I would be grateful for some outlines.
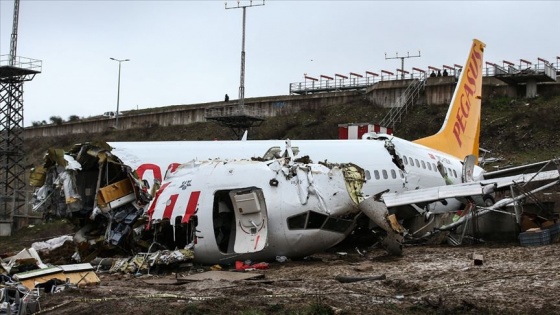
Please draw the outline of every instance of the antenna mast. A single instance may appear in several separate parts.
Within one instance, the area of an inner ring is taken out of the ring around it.
[[[19,12],[19,0],[15,0],[14,3],[13,27],[12,30],[10,48],[10,59],[9,64],[10,66],[14,66],[16,60],[17,48],[17,32],[18,28]]]
[[[398,51],[395,56],[396,57],[387,57],[387,53],[385,53],[385,59],[401,59],[401,79],[404,79],[404,60],[405,58],[409,58],[420,57],[420,51],[418,51],[418,55],[411,56],[408,51],[406,56],[399,57],[398,55]]]
[[[241,61],[240,81],[239,94],[239,106],[242,112],[244,108],[244,91],[245,69],[245,40],[246,18],[246,7],[263,6],[265,4],[264,0],[262,2],[262,4],[252,4],[253,1],[249,1],[249,5],[241,5],[239,0],[237,2],[237,6],[232,7],[228,7],[226,1],[225,5],[225,9],[236,9],[240,8],[243,9],[242,30],[242,38]]]
[[[235,134],[238,140],[244,131],[254,126],[257,127],[265,120],[254,108],[250,111],[245,108],[244,99],[245,62],[245,37],[246,15],[246,8],[256,6],[264,6],[264,0],[259,4],[253,5],[253,1],[249,1],[249,5],[241,5],[239,0],[237,2],[237,6],[232,7],[228,7],[226,1],[225,6],[226,9],[235,9],[239,8],[243,9],[242,34],[241,67],[239,93],[238,104],[236,109],[232,111],[230,106],[222,106],[214,108],[207,108],[205,111],[205,115],[206,119],[216,121],[222,125],[230,128]],[[226,104],[229,99],[226,93]]]

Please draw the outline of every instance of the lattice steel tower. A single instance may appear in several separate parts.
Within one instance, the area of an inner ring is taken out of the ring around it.
[[[36,74],[41,72],[42,62],[34,59],[16,57],[17,39],[17,28],[19,12],[19,1],[15,0],[14,5],[14,16],[10,50],[10,55],[0,56],[0,235],[5,236],[11,234],[11,226],[14,217],[21,213],[25,204],[25,169],[23,163],[24,152],[23,147],[23,82],[32,80]]]

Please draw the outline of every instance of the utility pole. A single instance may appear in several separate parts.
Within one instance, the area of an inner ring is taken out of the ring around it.
[[[242,113],[244,112],[244,91],[245,69],[245,43],[246,9],[247,7],[264,6],[265,2],[264,0],[262,2],[262,4],[253,4],[253,1],[249,1],[249,5],[241,5],[239,0],[237,2],[237,6],[232,7],[228,7],[226,1],[225,5],[225,9],[236,9],[240,8],[243,9],[242,32],[242,38],[241,61],[240,81],[239,94],[239,107]]]
[[[117,107],[115,115],[116,119],[115,122],[115,128],[118,129],[119,110],[120,92],[121,71],[121,63],[124,62],[130,61],[130,59],[118,59],[111,57],[110,56],[110,60],[117,61],[119,66],[118,67],[118,80],[117,99]]]
[[[399,57],[398,55],[398,51],[395,56],[396,57],[387,57],[387,53],[385,53],[385,59],[401,59],[401,79],[404,79],[404,59],[407,58],[420,57],[420,51],[418,51],[418,55],[411,56],[408,51],[406,56]]]

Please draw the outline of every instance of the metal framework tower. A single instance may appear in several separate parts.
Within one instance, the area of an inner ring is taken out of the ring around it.
[[[13,217],[22,214],[25,198],[25,169],[23,163],[23,82],[32,80],[35,75],[41,71],[41,61],[21,58],[13,60],[10,55],[0,56],[0,229],[0,235],[10,234]],[[5,62],[10,65],[4,66]]]
[[[242,30],[241,66],[239,93],[237,108],[232,111],[225,109],[221,111],[215,108],[209,110],[206,115],[206,119],[215,121],[219,123],[223,126],[229,127],[235,134],[239,138],[243,131],[254,126],[260,126],[264,120],[255,110],[250,111],[245,108],[244,97],[245,65],[245,39],[246,17],[246,7],[263,6],[265,1],[263,0],[261,4],[253,4],[253,1],[249,1],[249,5],[240,5],[240,1],[237,1],[237,6],[233,7],[228,7],[226,1],[225,8],[228,9],[243,9]]]
[[[10,55],[0,56],[0,236],[10,235],[14,217],[21,214],[25,205],[25,168],[23,164],[23,82],[32,80],[36,74],[41,72],[42,62],[38,60],[16,57],[17,43],[17,28],[19,13],[19,1],[15,0],[14,5],[14,16],[10,50]]]

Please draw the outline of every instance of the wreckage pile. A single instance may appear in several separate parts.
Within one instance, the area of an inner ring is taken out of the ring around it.
[[[115,250],[129,255],[139,246],[148,246],[138,240],[144,227],[143,215],[145,206],[152,198],[145,183],[139,180],[135,172],[118,158],[110,153],[110,148],[105,144],[86,144],[76,145],[66,153],[61,149],[49,149],[44,158],[44,165],[33,169],[30,178],[30,185],[37,188],[34,194],[33,210],[42,213],[45,219],[56,218],[66,218],[79,228],[73,239],[77,246],[77,253],[73,258],[78,262],[88,262],[104,251]]]
[[[66,235],[54,238],[44,242],[33,243],[30,248],[24,249],[15,255],[0,260],[0,314],[31,314],[40,310],[39,298],[44,294],[57,293],[70,289],[77,289],[85,286],[101,284],[97,273],[101,272],[116,273],[126,273],[138,275],[149,274],[151,269],[175,268],[178,264],[192,261],[193,255],[192,251],[186,249],[172,251],[166,250],[136,255],[131,257],[119,258],[96,259],[93,264],[87,263],[68,264],[60,265],[45,264],[41,258],[41,255],[49,256],[59,248],[73,242],[71,236]]]

